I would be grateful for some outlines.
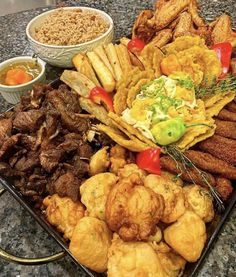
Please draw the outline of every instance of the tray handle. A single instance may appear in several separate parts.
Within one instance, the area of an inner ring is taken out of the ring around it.
[[[0,247],[0,258],[1,258],[9,262],[11,262],[24,265],[36,265],[45,264],[51,262],[56,261],[64,257],[67,254],[63,251],[62,251],[53,255],[40,258],[24,258],[13,255],[9,253],[8,253]],[[0,190],[0,195],[1,197],[6,190],[3,188],[1,189]]]

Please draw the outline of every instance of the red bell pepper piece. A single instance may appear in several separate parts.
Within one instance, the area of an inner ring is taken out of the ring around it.
[[[136,157],[136,162],[139,167],[140,168],[154,174],[160,175],[161,171],[160,166],[160,148],[149,148],[139,153],[138,153]]]
[[[111,96],[101,87],[94,87],[90,92],[89,97],[94,103],[99,104],[103,103],[106,107],[107,110],[112,112],[114,111],[113,106],[113,101]]]
[[[139,51],[140,51],[145,47],[145,43],[141,40],[138,38],[133,38],[135,39],[131,39],[127,45],[128,50],[131,52],[136,51],[134,50]]]
[[[232,51],[232,47],[231,43],[227,42],[222,42],[224,43],[219,43],[212,46],[212,49],[216,52],[218,57],[221,62],[222,70],[222,72],[219,78],[221,79],[225,77],[229,71],[230,69],[230,64]]]

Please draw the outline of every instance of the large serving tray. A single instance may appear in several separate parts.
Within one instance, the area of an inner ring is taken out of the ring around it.
[[[68,248],[68,243],[63,239],[62,234],[57,231],[53,226],[48,223],[44,215],[41,210],[34,208],[32,204],[27,197],[23,196],[17,189],[13,184],[12,180],[4,178],[0,175],[0,185],[2,185],[32,216],[43,228],[62,248],[72,259],[75,263],[81,267],[88,276],[93,277],[101,277],[106,275],[104,274],[99,274],[88,269],[76,261],[75,257],[71,254]],[[212,246],[214,241],[217,237],[219,233],[221,228],[227,219],[234,206],[236,202],[236,191],[235,188],[230,198],[225,204],[225,210],[220,214],[216,214],[214,220],[210,223],[207,224],[207,233],[208,237],[207,242],[200,258],[196,263],[187,263],[187,265],[183,275],[185,277],[193,277],[197,275],[197,273],[201,267],[203,262]],[[59,78],[50,84],[55,88],[59,87],[60,82]]]

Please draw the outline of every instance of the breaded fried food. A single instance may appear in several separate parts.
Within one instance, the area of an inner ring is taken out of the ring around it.
[[[124,241],[132,241],[147,240],[149,236],[155,232],[155,226],[163,215],[164,207],[164,201],[162,196],[156,193],[149,188],[143,186],[143,182],[139,175],[134,173],[128,177],[121,180],[113,186],[108,196],[106,204],[106,222],[111,230],[117,232]]]
[[[236,113],[229,111],[225,108],[221,110],[217,116],[217,118],[223,120],[227,121],[231,121],[236,122]]]
[[[208,190],[197,185],[191,184],[193,185],[188,185],[183,187],[183,191],[185,196],[185,203],[187,210],[191,210],[201,217],[204,222],[208,222],[212,221],[214,217],[214,213],[213,200],[211,195]]]
[[[154,46],[156,48],[160,48],[166,45],[172,38],[172,33],[171,29],[164,29],[156,33],[154,38],[153,38],[149,44],[150,45]]]
[[[89,168],[89,172],[91,176],[95,175],[99,173],[106,172],[108,167],[109,167],[110,163],[110,161],[108,151],[109,146],[106,146],[96,152],[90,159]]]
[[[206,233],[206,229],[204,221],[195,213],[191,211],[186,211],[177,221],[168,227],[164,231],[164,238],[167,244],[172,248],[186,260],[189,262],[194,262],[198,260],[201,255],[203,249],[207,238]]]
[[[182,187],[175,184],[173,180],[172,180],[167,176],[158,175],[150,174],[145,179],[144,184],[147,188],[148,187],[158,194],[162,195],[164,199],[165,205],[164,213],[163,214],[161,218],[161,221],[165,223],[171,223],[176,221],[185,211],[185,204],[184,195]]]
[[[225,106],[226,109],[232,112],[236,113],[236,103],[233,101],[231,102]]]
[[[87,212],[89,216],[99,218],[97,219],[105,220],[105,206],[107,199],[109,193],[111,189],[115,184],[118,180],[118,178],[115,174],[106,172],[107,173],[100,173],[93,176],[88,179],[80,186],[81,202],[85,205],[87,209],[86,212]]]
[[[146,179],[147,174],[144,170],[140,169],[136,164],[132,163],[128,164],[127,164],[122,168],[118,170],[118,177],[121,179],[126,178],[132,174],[134,173],[139,175],[140,178],[144,181],[145,177]]]
[[[181,164],[181,163],[176,164],[175,160],[168,156],[163,156],[160,158],[161,168],[174,174],[181,174],[181,179],[188,182],[193,182],[201,186],[206,187],[206,185],[200,174],[193,168],[191,167],[188,168],[188,172],[186,172],[186,171]],[[216,184],[216,182],[214,176],[209,173],[206,173],[205,175],[210,185],[214,187]]]
[[[197,27],[203,27],[205,26],[205,22],[204,22],[203,18],[200,17],[198,13],[198,8],[197,1],[195,0],[191,0],[189,5],[188,10],[191,15],[191,17],[194,23]]]
[[[108,255],[108,277],[145,277],[152,277],[156,276],[161,277],[165,277],[167,276],[163,270],[161,264],[155,251],[152,246],[145,242],[125,242],[120,239],[118,235],[114,234],[111,247],[110,247]]]
[[[172,22],[179,14],[182,11],[189,5],[190,1],[191,0],[170,0],[161,6],[155,13],[154,18],[155,26],[156,30],[160,30],[162,29]]]
[[[158,243],[160,244],[155,244],[154,248],[155,250],[162,267],[165,273],[165,276],[172,277],[174,277],[181,276],[185,266],[186,262],[182,257],[173,251],[166,243],[162,242]]]
[[[126,152],[125,148],[117,144],[111,148],[110,153],[110,157],[111,165],[110,169],[112,173],[117,174],[120,168],[121,170],[126,164],[127,163],[126,158]]]
[[[211,154],[211,155],[232,165],[236,165],[236,141],[228,138],[223,137],[218,135],[215,135],[199,143],[199,145],[200,149]],[[228,166],[224,162],[224,166],[228,167],[227,173],[224,173],[223,177],[224,176],[228,178],[231,179],[235,179],[236,175],[235,176],[236,168],[233,169],[232,166]],[[214,172],[220,174],[222,173],[220,172]],[[225,174],[229,174],[228,176],[225,176]]]
[[[60,197],[56,194],[55,194],[51,196],[47,196],[43,201],[43,205],[47,206],[46,207],[46,214],[47,220],[61,232],[64,234],[64,238],[67,239],[71,239],[73,231],[76,225],[79,221],[84,215],[84,211],[85,211],[84,207],[79,201],[75,202],[74,202],[68,197]]]
[[[179,17],[179,20],[174,31],[174,38],[176,38],[180,36],[187,35],[191,35],[190,30],[190,29],[192,26],[192,18],[190,14],[191,13],[185,12],[181,13]]]
[[[225,161],[210,154],[199,151],[191,150],[189,150],[185,152],[185,154],[195,165],[203,170],[211,173],[218,174],[230,179],[235,179],[236,177],[236,168]],[[219,151],[216,150],[217,155],[219,152],[221,155],[221,151],[223,151],[223,149],[219,149],[221,150]],[[216,145],[216,143],[214,147],[218,147]],[[204,149],[206,149],[205,146]]]
[[[236,139],[236,122],[226,121],[218,119],[215,119],[216,128],[215,133],[216,134],[223,137],[234,139]]]
[[[229,198],[233,191],[233,187],[231,182],[230,180],[223,177],[216,177],[216,188],[218,192],[221,196],[221,198],[225,201]]]
[[[111,244],[112,235],[105,222],[96,218],[90,217],[84,217],[79,221],[74,230],[69,247],[69,250],[78,261],[78,262],[87,267],[97,272],[102,272],[106,271],[107,267],[108,257],[108,250]]]

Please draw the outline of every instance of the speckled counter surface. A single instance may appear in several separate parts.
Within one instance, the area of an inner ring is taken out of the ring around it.
[[[0,204],[0,246],[10,252],[21,256],[30,257],[43,256],[60,251],[60,248],[16,201],[7,192],[1,197]],[[234,209],[223,228],[209,255],[208,255],[198,276],[231,277],[236,276],[236,248],[235,244],[236,240],[236,209]],[[32,52],[25,37],[25,28],[30,19],[46,10],[51,9],[50,8],[41,8],[0,17],[0,62],[12,57],[25,54],[31,54]],[[145,8],[152,7],[152,1],[130,0],[115,1],[111,0],[91,0],[86,1],[58,1],[60,4],[88,6],[99,8],[109,13],[112,17],[115,23],[116,38],[129,34],[135,18],[139,11]],[[21,277],[36,276],[42,277],[51,276],[61,276],[65,277],[70,276],[86,276],[68,257],[61,260],[61,261],[39,266],[25,266],[10,264],[4,261],[0,260],[0,277],[23,276]],[[202,1],[203,14],[209,18],[212,18],[224,12],[231,14],[236,27],[236,0],[221,1],[214,0]],[[54,79],[60,71],[49,66],[48,65],[47,72],[48,81]],[[0,97],[0,112],[5,110],[10,106]]]

